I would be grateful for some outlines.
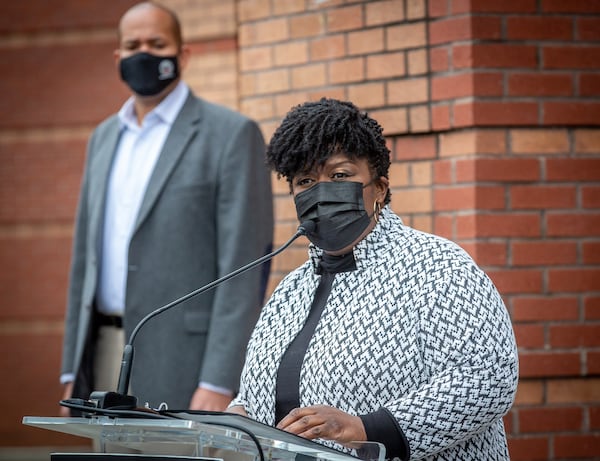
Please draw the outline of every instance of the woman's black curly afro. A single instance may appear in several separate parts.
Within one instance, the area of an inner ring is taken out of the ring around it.
[[[388,177],[390,162],[390,152],[386,145],[382,128],[377,121],[369,117],[366,112],[361,112],[353,103],[334,99],[323,98],[314,102],[306,102],[291,109],[273,135],[267,149],[267,163],[281,177],[285,177],[291,186],[293,178],[298,174],[323,165],[329,157],[335,154],[342,153],[353,159],[366,158],[370,168],[375,177]],[[389,203],[391,195],[389,189],[384,202]]]

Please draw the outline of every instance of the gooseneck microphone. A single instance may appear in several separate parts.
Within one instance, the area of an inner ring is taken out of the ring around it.
[[[305,236],[314,230],[316,224],[312,221],[307,221],[300,224],[295,234],[284,244],[274,251],[248,264],[237,269],[232,272],[201,287],[151,312],[140,320],[132,332],[127,343],[124,348],[117,388],[116,392],[98,391],[93,391],[87,404],[91,413],[98,409],[129,410],[137,407],[137,398],[128,394],[129,385],[134,354],[133,343],[140,329],[151,319],[191,298],[207,291],[236,276],[265,262],[287,249],[299,236]],[[69,402],[61,401],[66,407]]]

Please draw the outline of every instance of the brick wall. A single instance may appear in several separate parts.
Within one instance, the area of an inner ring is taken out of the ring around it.
[[[4,411],[0,424],[0,446],[81,443],[78,439],[21,426],[22,415],[57,415],[61,388],[58,382],[62,328],[73,221],[84,157],[86,139],[93,125],[110,113],[125,94],[116,77],[112,53],[115,37],[113,26],[123,8],[133,2],[115,1],[109,7],[102,0],[90,0],[86,5],[86,15],[77,1],[63,1],[59,10],[42,1],[4,2],[0,3],[0,114],[0,292],[0,344],[4,352],[0,360],[0,404]]]
[[[22,426],[23,415],[57,416],[62,391],[58,379],[73,221],[83,166],[86,141],[94,126],[119,108],[129,93],[118,78],[112,52],[117,47],[115,27],[121,15],[136,0],[58,0],[52,3],[41,0],[25,0],[17,2],[0,2],[0,170],[0,347],[4,352],[0,360],[0,403],[3,413],[0,423],[0,459],[11,459],[22,455],[4,451],[9,446],[88,444],[86,440]],[[192,59],[185,75],[193,89],[207,99],[238,108],[235,3],[231,0],[198,0],[192,5],[188,1],[170,0],[165,3],[180,13],[185,38],[192,48]]]
[[[513,460],[554,459],[597,459],[600,455],[600,230],[600,98],[600,3],[541,0],[498,1],[484,0],[419,0],[288,2],[239,1],[241,107],[260,120],[268,136],[291,105],[326,95],[351,100],[381,121],[394,159],[391,172],[392,207],[411,226],[450,238],[465,247],[486,270],[501,291],[513,319],[521,358],[521,379],[515,406],[505,418]],[[277,243],[283,243],[296,226],[294,210],[285,182],[276,182]],[[290,254],[275,259],[272,286],[306,257],[303,243]]]
[[[432,129],[448,131],[438,136],[438,160],[434,167],[434,231],[460,242],[486,269],[502,293],[513,318],[520,354],[520,383],[516,404],[507,418],[512,459],[594,459],[600,456],[599,408],[600,386],[598,359],[600,326],[598,313],[600,280],[599,251],[600,132],[596,127],[600,118],[599,52],[600,6],[597,2],[570,2],[562,1],[450,2],[443,0],[428,3],[432,20],[429,27],[431,79]]]
[[[328,96],[353,100],[382,123],[393,158],[391,171],[392,207],[411,226],[451,238],[468,250],[497,283],[513,318],[521,359],[521,378],[514,408],[505,418],[513,460],[600,458],[600,134],[600,5],[599,1],[539,0],[276,0],[169,0],[165,2],[181,14],[185,36],[195,53],[185,78],[200,95],[238,109],[260,121],[267,140],[289,107],[307,100]],[[0,64],[2,72],[0,110],[0,235],[0,341],[7,353],[0,361],[3,376],[2,403],[6,416],[0,424],[0,445],[76,443],[51,433],[20,426],[22,414],[53,415],[60,392],[57,379],[72,221],[87,135],[95,123],[118,107],[126,93],[113,69],[114,23],[131,1],[61,0],[60,15],[40,0],[0,3]],[[286,182],[275,181],[276,245],[285,242],[298,225]],[[302,241],[274,260],[270,288],[306,258],[306,241]],[[24,406],[13,396],[34,396]]]
[[[192,2],[185,0],[164,0],[163,4],[173,9],[178,15],[181,22],[184,39],[190,46],[192,53],[189,65],[184,74],[186,81],[195,92],[208,100],[222,104],[235,110],[239,109],[237,70],[237,29],[234,0],[203,0]]]

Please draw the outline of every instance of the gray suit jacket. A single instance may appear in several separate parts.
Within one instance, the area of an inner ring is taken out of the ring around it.
[[[273,229],[273,216],[270,173],[265,165],[263,137],[256,123],[237,113],[200,99],[190,94],[168,135],[145,194],[130,243],[124,326],[127,339],[140,319],[148,313],[262,256],[270,249]],[[192,394],[200,380],[231,389],[237,389],[247,341],[258,316],[268,273],[264,267],[258,267],[232,279],[217,288],[195,297],[149,321],[136,337],[131,392],[138,397],[141,405],[148,401],[154,408],[164,401],[173,409],[187,408]],[[64,340],[62,372],[82,376],[81,370],[89,369],[89,345],[93,344],[94,330],[91,326],[100,260],[100,244],[107,182],[120,131],[118,117],[112,116],[97,127],[90,140],[76,223]]]

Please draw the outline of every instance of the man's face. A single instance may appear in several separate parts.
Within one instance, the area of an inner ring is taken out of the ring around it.
[[[139,9],[134,9],[125,14],[122,19],[120,25],[120,43],[118,51],[121,60],[139,52],[146,52],[158,56],[169,56],[178,55],[180,51],[180,47],[174,32],[173,22],[169,14],[160,9],[151,7]]]

